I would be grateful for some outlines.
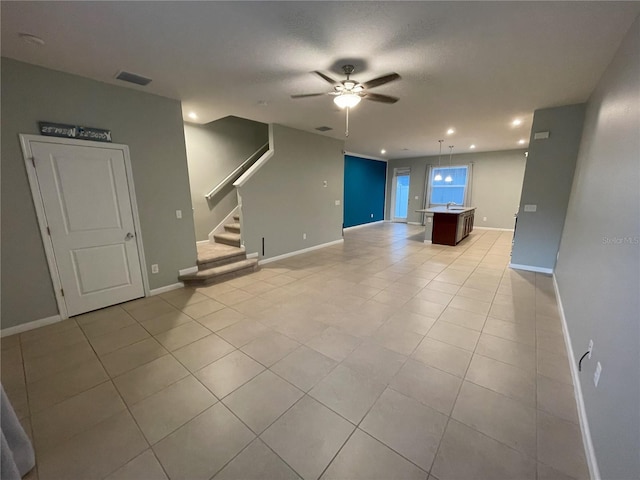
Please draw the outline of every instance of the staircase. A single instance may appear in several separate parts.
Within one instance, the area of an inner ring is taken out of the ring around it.
[[[179,280],[188,286],[200,286],[218,283],[250,273],[257,271],[259,267],[257,259],[247,259],[245,249],[241,248],[239,216],[235,215],[233,223],[224,225],[225,232],[214,235],[215,243],[197,245],[197,260],[198,272],[180,276]]]

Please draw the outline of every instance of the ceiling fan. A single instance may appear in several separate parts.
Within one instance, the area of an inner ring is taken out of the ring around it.
[[[335,103],[342,108],[350,108],[358,104],[362,98],[373,101],[392,104],[398,101],[397,97],[379,94],[371,93],[368,90],[401,78],[399,74],[395,73],[391,73],[371,80],[363,83],[350,79],[355,69],[353,65],[346,64],[341,67],[346,76],[345,80],[339,81],[335,80],[319,71],[314,71],[314,73],[333,86],[334,90],[330,92],[293,95],[290,97],[295,99],[327,95],[333,95]]]
[[[348,64],[341,67],[346,76],[346,80],[338,81],[330,77],[319,71],[312,72],[333,86],[333,91],[322,93],[318,93],[291,95],[291,98],[295,99],[328,95],[334,96],[334,103],[340,107],[347,110],[347,123],[346,136],[348,136],[348,119],[349,109],[357,105],[363,98],[367,100],[391,104],[396,103],[399,99],[395,97],[387,95],[372,93],[367,90],[383,85],[401,78],[399,74],[393,73],[378,77],[363,83],[350,79],[355,69],[353,65]]]

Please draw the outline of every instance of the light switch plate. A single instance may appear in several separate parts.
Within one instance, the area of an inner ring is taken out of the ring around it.
[[[176,217],[177,219],[181,219],[182,217],[182,211],[180,210],[176,210]]]
[[[335,205],[338,206],[342,203],[341,202],[340,200],[335,200]]]
[[[526,204],[528,205],[524,205],[524,211],[527,212],[536,212],[537,210],[537,205],[533,204]]]

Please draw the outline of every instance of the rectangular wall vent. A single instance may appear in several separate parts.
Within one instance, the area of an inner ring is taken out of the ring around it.
[[[148,78],[129,72],[123,71],[119,71],[115,78],[123,81],[139,85],[144,86],[148,85],[152,80]]]
[[[332,128],[327,126],[320,126],[322,127],[317,127],[316,130],[323,132],[329,131],[333,129]]]

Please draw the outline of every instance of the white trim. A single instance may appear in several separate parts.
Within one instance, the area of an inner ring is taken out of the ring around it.
[[[339,244],[344,242],[344,239],[340,239],[338,240],[318,245],[300,250],[273,257],[267,259],[259,260],[259,265],[267,264],[270,263],[287,258],[295,256],[312,251]]]
[[[574,386],[574,392],[576,400],[578,413],[585,453],[590,473],[591,480],[601,480],[601,477],[592,439],[582,392],[580,378],[576,364],[568,327],[561,298],[556,276],[553,273],[553,283],[559,309],[566,348],[569,359],[570,368]]]
[[[411,225],[424,226],[422,223],[418,222],[403,222]]]
[[[424,240],[423,243],[428,244],[432,244],[432,240]]]
[[[8,327],[0,330],[0,337],[4,337],[24,332],[52,324],[57,323],[64,319],[59,315],[52,316],[18,325],[12,327]]]
[[[178,282],[173,284],[158,288],[151,290],[149,296],[153,296],[168,292],[174,290],[179,289],[184,287],[184,283],[180,282]]]
[[[526,265],[516,264],[510,263],[509,268],[534,272],[541,273],[549,274],[553,274],[553,269],[549,268],[538,267]]]
[[[198,268],[197,266],[193,266],[185,269],[180,269],[178,272],[180,276],[184,275],[188,275],[193,273],[197,273],[198,272]]]
[[[249,259],[257,258],[259,257],[259,253],[257,252],[252,252],[254,253],[246,254],[246,258]]]
[[[358,153],[349,151],[343,151],[343,154],[362,158],[364,159],[380,161],[387,163],[390,160],[382,158]]]
[[[62,286],[58,271],[51,237],[46,233],[47,229],[46,215],[35,168],[32,162],[33,154],[31,147],[31,142],[46,143],[71,146],[81,146],[105,149],[120,150],[123,154],[135,234],[144,293],[148,296],[150,289],[146,266],[146,262],[142,237],[142,230],[139,215],[129,149],[127,145],[110,143],[26,134],[20,134],[19,137],[31,193],[50,274],[60,318],[65,319],[69,318],[68,312],[64,298],[61,294]]]
[[[212,190],[205,194],[205,199],[210,200],[220,191],[235,177],[239,177],[240,173],[251,160],[260,152],[266,148],[269,149],[269,142],[267,142],[261,146],[261,147],[243,162],[218,184]]]
[[[212,243],[208,240],[202,240],[200,241],[196,241],[196,245],[208,245]]]
[[[237,214],[239,215],[240,206],[238,205],[214,228],[208,235],[208,243],[215,243],[214,236],[216,234],[224,232],[224,225],[228,223],[233,223],[229,220],[233,220],[233,216]]]
[[[376,224],[380,224],[386,222],[383,220],[379,220],[381,221],[375,221],[357,225],[352,226],[343,228],[344,231],[346,231],[360,228],[370,226]]]
[[[274,145],[273,128],[273,124],[269,124],[268,128],[269,142],[268,140],[269,149],[249,168],[233,183],[233,186],[238,188],[241,187],[274,155],[275,151]]]
[[[477,226],[474,225],[473,229],[476,230],[480,230],[497,231],[514,232],[514,230],[512,227],[511,229],[507,228],[486,227],[481,227]]]

